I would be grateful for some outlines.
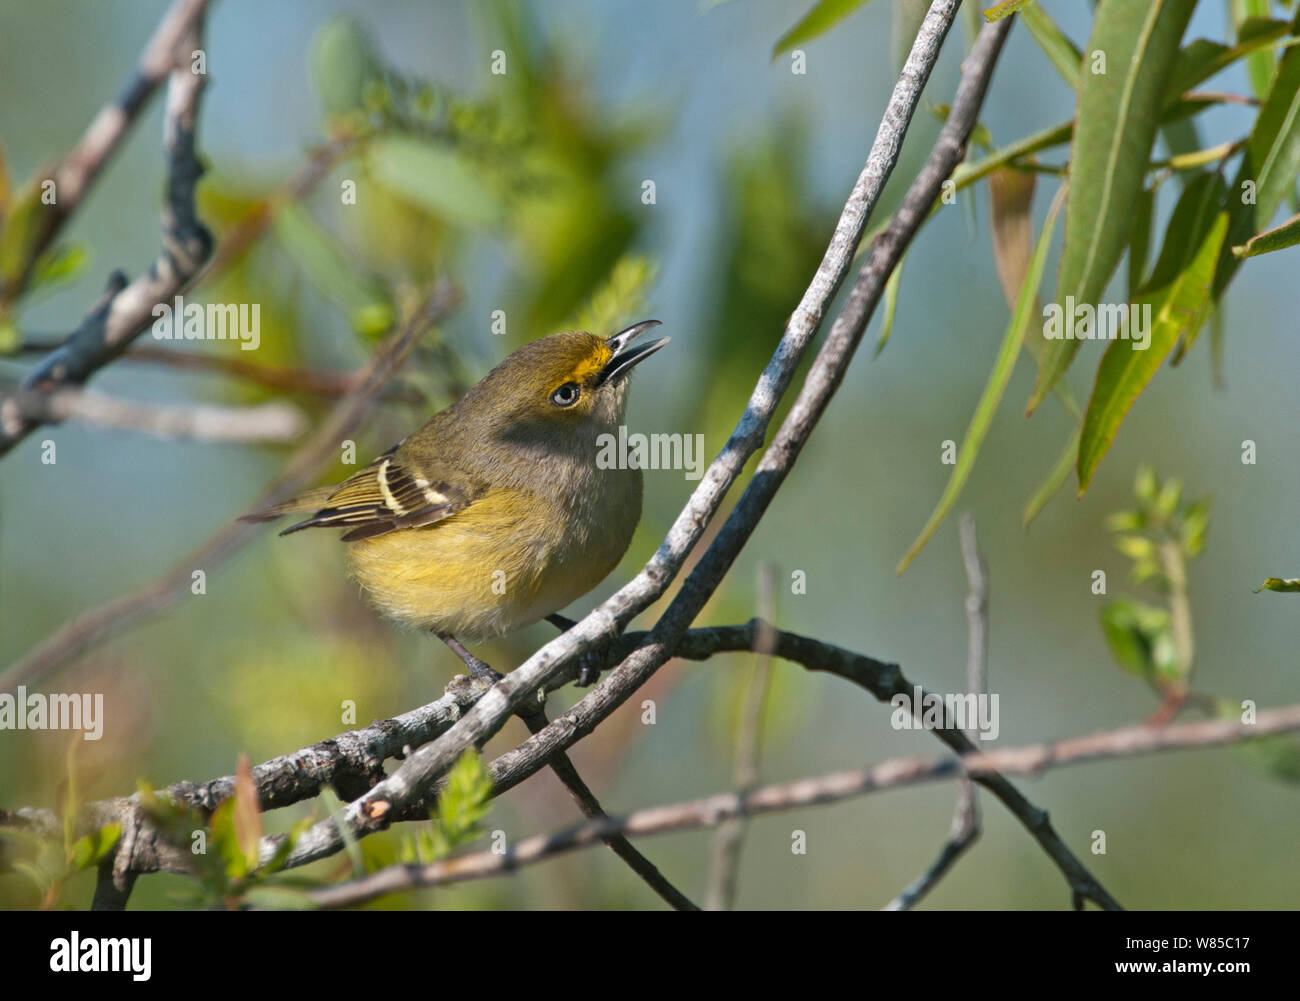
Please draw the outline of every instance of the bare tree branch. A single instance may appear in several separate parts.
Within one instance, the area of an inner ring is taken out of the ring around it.
[[[624,835],[615,833],[602,839],[611,849],[622,860],[663,899],[676,910],[695,911],[700,909],[664,876],[654,864],[636,849]],[[548,762],[550,768],[570,792],[583,814],[590,819],[603,819],[607,815],[566,754],[562,750]],[[541,706],[522,717],[531,732],[536,733],[548,724]]]
[[[504,874],[573,850],[589,847],[613,833],[636,837],[717,825],[725,820],[836,802],[874,792],[969,774],[987,775],[999,772],[1038,774],[1050,768],[1108,758],[1127,757],[1177,748],[1212,746],[1300,729],[1300,704],[1260,713],[1253,726],[1222,720],[1175,724],[1160,728],[1144,724],[1052,742],[935,760],[912,757],[891,760],[874,767],[765,786],[743,793],[724,793],[698,800],[634,811],[625,817],[594,820],[556,833],[528,838],[502,854],[482,852],[454,857],[425,866],[392,866],[355,881],[308,892],[309,898],[320,907],[352,906],[388,893]]]
[[[23,390],[11,397],[0,394],[0,404],[14,397],[21,417],[32,422],[49,423],[77,420],[110,429],[132,431],[168,438],[190,438],[204,441],[253,443],[264,442],[282,443],[295,440],[306,431],[306,417],[299,408],[281,401],[252,406],[184,405],[162,405],[129,400],[92,391],[70,388],[47,394]]]
[[[171,10],[147,50],[139,73],[121,107],[112,106],[99,114],[82,143],[65,162],[76,192],[69,203],[60,198],[59,217],[47,223],[45,239],[51,239],[117,142],[163,69],[169,72],[164,124],[164,147],[168,168],[167,193],[162,212],[162,251],[148,272],[129,283],[121,272],[113,272],[103,295],[64,344],[34,368],[21,383],[22,390],[43,394],[81,384],[122,353],[131,341],[154,321],[153,306],[169,301],[186,287],[212,252],[212,237],[196,215],[194,193],[203,171],[195,150],[198,105],[207,74],[194,72],[190,55],[201,47],[206,0],[182,0]],[[11,398],[0,403],[0,457],[9,451],[39,424]]]
[[[382,778],[386,759],[398,757],[448,731],[488,688],[486,684],[460,675],[448,685],[444,697],[411,713],[344,734],[254,767],[252,773],[263,811],[280,808],[315,797],[324,785],[332,785],[344,797],[357,798]],[[703,661],[719,653],[753,651],[759,636],[769,630],[774,639],[773,654],[810,670],[832,674],[861,687],[886,704],[901,694],[911,702],[916,686],[904,676],[898,666],[794,633],[776,630],[756,619],[746,624],[688,630],[673,655]],[[1108,906],[1119,906],[1072,856],[1051,827],[1046,812],[1029,803],[1004,777],[991,773],[977,777],[1019,819],[1061,869],[1072,889]],[[189,872],[188,848],[170,846],[146,825],[128,850],[119,846],[119,863],[123,870]],[[173,801],[207,814],[234,791],[234,775],[199,783],[176,783],[161,792]],[[502,795],[535,772],[526,742],[489,763],[493,796]],[[77,836],[135,815],[138,796],[88,803],[80,812],[76,826]],[[62,838],[62,824],[54,810],[24,807],[14,811],[0,811],[0,825],[19,826],[50,837]],[[436,789],[390,818],[394,821],[424,821],[437,795]],[[960,754],[973,752],[976,748],[960,730],[933,729],[935,736]],[[633,632],[622,636],[611,656],[616,659],[646,640],[647,632]],[[578,666],[570,663],[556,680],[563,684],[578,677]],[[281,835],[264,840],[263,853],[274,853],[282,843]]]
[[[121,362],[154,364],[186,372],[211,373],[238,379],[274,390],[337,399],[357,390],[365,379],[367,366],[345,371],[330,371],[269,365],[226,354],[163,347],[152,344],[135,343],[124,352]],[[385,390],[385,398],[410,403],[420,403],[426,398],[412,388],[395,385]],[[44,354],[57,349],[60,342],[52,343],[37,339],[25,339],[19,349],[22,353]]]
[[[160,83],[179,66],[182,45],[189,44],[193,49],[194,32],[200,30],[209,0],[176,0],[160,22],[142,53],[132,77],[117,97],[98,112],[79,141],[49,173],[57,194],[56,202],[42,207],[25,248],[22,268],[1,291],[3,300],[13,301],[23,289],[37,261],[76,210]],[[189,50],[182,53],[188,65]]]

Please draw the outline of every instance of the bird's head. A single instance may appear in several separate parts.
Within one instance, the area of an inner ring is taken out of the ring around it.
[[[526,344],[507,357],[468,395],[477,396],[476,409],[486,408],[498,416],[498,426],[554,433],[586,427],[609,428],[621,421],[625,407],[629,373],[635,366],[669,342],[666,337],[633,346],[633,342],[660,322],[653,320],[639,322],[604,339],[583,331],[557,333]]]

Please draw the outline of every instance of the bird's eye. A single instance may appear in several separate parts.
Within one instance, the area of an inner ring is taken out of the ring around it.
[[[553,391],[550,398],[552,403],[557,406],[566,408],[575,404],[579,399],[581,390],[579,384],[571,381],[563,384]]]

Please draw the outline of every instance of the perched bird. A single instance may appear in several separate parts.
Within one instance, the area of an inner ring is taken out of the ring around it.
[[[633,347],[632,342],[660,322],[649,319],[604,339],[582,331],[557,333],[526,344],[507,357],[455,403],[342,483],[310,490],[286,502],[244,517],[261,522],[292,512],[314,512],[280,535],[308,528],[343,528],[348,570],[378,611],[401,624],[434,633],[452,648],[476,676],[499,677],[460,643],[496,637],[547,618],[565,624],[555,613],[595,587],[621,561],[642,511],[642,474],[639,468],[599,468],[602,435],[617,435],[626,407],[630,371],[669,341],[666,337]]]

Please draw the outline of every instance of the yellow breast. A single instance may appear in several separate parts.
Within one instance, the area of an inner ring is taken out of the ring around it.
[[[380,612],[406,626],[450,634],[467,641],[498,636],[530,624],[560,610],[595,587],[615,567],[626,550],[641,512],[641,475],[639,470],[600,470],[568,498],[540,496],[515,489],[492,489],[460,513],[428,526],[395,531],[347,545],[348,569]]]

